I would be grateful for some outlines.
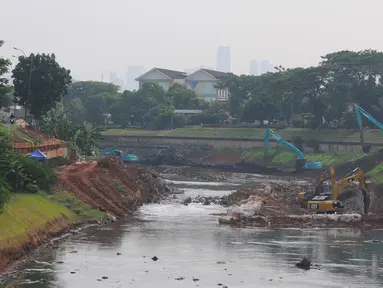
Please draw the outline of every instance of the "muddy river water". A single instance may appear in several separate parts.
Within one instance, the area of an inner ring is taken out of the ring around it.
[[[383,239],[383,231],[367,231],[343,229],[280,229],[276,230],[264,229],[241,229],[218,225],[217,217],[210,214],[226,212],[223,207],[197,204],[184,205],[180,203],[181,198],[200,195],[215,196],[230,193],[230,188],[227,184],[220,190],[214,182],[210,190],[207,184],[182,182],[178,182],[176,186],[185,188],[185,193],[166,203],[146,205],[139,210],[135,221],[117,222],[107,227],[93,227],[65,241],[56,249],[41,256],[34,267],[27,270],[25,276],[15,283],[13,287],[33,288],[42,287],[82,288],[91,287],[219,287],[349,287],[383,287],[383,244],[375,243],[370,240]],[[293,265],[300,261],[306,255],[319,266],[306,272],[297,268]],[[157,261],[151,260],[154,256],[158,257]]]

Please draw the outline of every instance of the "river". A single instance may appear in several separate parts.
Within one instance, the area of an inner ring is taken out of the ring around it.
[[[211,190],[206,183],[177,182],[177,186],[185,189],[185,194],[165,203],[146,205],[139,210],[134,221],[117,222],[107,227],[92,227],[60,244],[59,248],[46,253],[40,256],[33,268],[28,268],[23,278],[14,283],[13,287],[27,288],[48,287],[72,288],[81,287],[222,287],[344,287],[383,287],[383,244],[373,243],[372,239],[383,239],[383,231],[367,231],[344,229],[252,229],[234,228],[218,225],[217,217],[210,214],[226,212],[223,207],[197,204],[184,205],[180,203],[181,198],[200,195],[215,196],[230,193],[230,184],[226,184],[221,190],[217,189],[217,183],[212,183]],[[301,260],[304,256],[308,256],[318,266],[308,271],[299,270],[293,265]],[[158,257],[157,261],[151,260],[154,256]]]

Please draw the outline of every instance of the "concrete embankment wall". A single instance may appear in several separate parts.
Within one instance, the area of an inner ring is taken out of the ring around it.
[[[152,136],[120,135],[116,136],[112,135],[104,135],[102,139],[100,139],[99,143],[102,148],[107,147],[120,147],[142,149],[159,149],[171,146],[178,146],[182,147],[189,146],[198,146],[200,147],[207,146],[214,149],[246,149],[250,148],[263,147],[264,141],[263,139],[252,139],[248,138],[238,139],[223,138],[187,137],[172,137]],[[321,152],[361,152],[361,144],[357,142],[339,142],[321,141],[319,144]],[[270,147],[276,147],[280,144],[273,140],[270,141]],[[381,145],[373,144],[374,147],[383,147],[383,142]],[[310,152],[310,148],[305,147],[304,151]]]

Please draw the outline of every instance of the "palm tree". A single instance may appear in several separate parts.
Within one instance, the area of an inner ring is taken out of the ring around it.
[[[73,137],[72,141],[73,141],[83,154],[87,155],[91,155],[94,153],[98,153],[99,150],[97,146],[96,139],[100,138],[101,134],[100,131],[101,131],[99,127],[95,127],[90,123],[85,122],[80,126],[79,126]]]

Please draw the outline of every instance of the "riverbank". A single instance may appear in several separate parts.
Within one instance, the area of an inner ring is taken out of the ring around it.
[[[17,194],[5,205],[5,209],[0,214],[0,272],[8,272],[7,275],[14,275],[16,269],[12,269],[12,264],[38,247],[46,243],[53,238],[58,236],[84,224],[93,223],[101,224],[105,221],[113,220],[131,215],[141,204],[149,202],[156,202],[166,195],[172,192],[172,188],[159,178],[157,173],[147,168],[139,169],[135,167],[127,166],[118,158],[103,158],[102,160],[88,163],[77,163],[65,166],[57,170],[59,177],[59,181],[49,195],[28,194],[30,195]],[[26,262],[34,260],[29,258]],[[18,264],[16,270],[20,270]]]
[[[130,218],[115,222],[103,227],[92,227],[75,234],[39,255],[24,270],[23,277],[9,284],[12,288],[54,287],[60,286],[65,287],[121,286],[150,287],[157,281],[168,287],[182,286],[187,287],[203,286],[252,287],[256,283],[266,288],[272,284],[285,287],[307,287],[307,274],[296,268],[295,264],[305,256],[320,267],[310,271],[311,278],[325,287],[367,287],[379,287],[383,280],[380,276],[382,253],[379,241],[382,237],[381,231],[366,231],[362,229],[238,229],[225,225],[217,226],[218,216],[226,211],[225,204],[213,200],[226,197],[234,190],[242,190],[244,186],[255,187],[257,183],[274,182],[288,188],[299,190],[310,183],[301,179],[221,172],[225,179],[218,181],[187,181],[188,177],[183,178],[179,176],[174,181],[170,174],[163,173],[161,178],[173,183],[184,192],[165,199],[159,203],[145,204]],[[359,283],[350,277],[357,274]],[[289,190],[282,190],[281,193],[287,193],[289,199]],[[334,265],[342,269],[334,271]]]
[[[135,136],[151,136],[197,138],[216,138],[239,139],[256,139],[263,140],[266,128],[237,128],[207,127],[193,126],[191,127],[180,128],[169,130],[154,131],[148,130],[126,129],[110,129],[102,132],[103,135],[118,136],[130,135]],[[360,143],[360,135],[359,131],[342,129],[327,129],[315,130],[304,128],[287,128],[283,129],[272,129],[275,131],[286,140],[290,141],[295,137],[300,137],[305,141],[315,139],[322,141],[341,142],[351,142]],[[365,143],[379,144],[383,142],[383,134],[380,130],[371,129],[364,131]]]

